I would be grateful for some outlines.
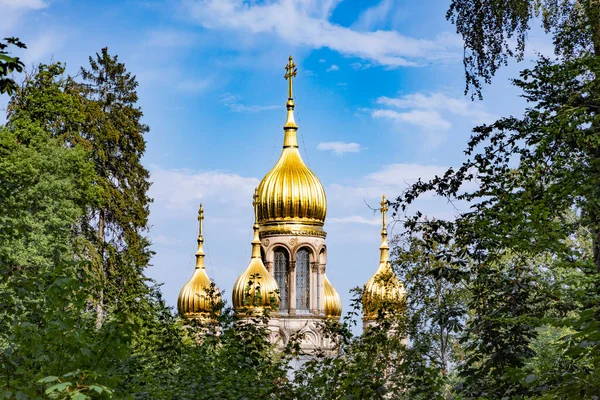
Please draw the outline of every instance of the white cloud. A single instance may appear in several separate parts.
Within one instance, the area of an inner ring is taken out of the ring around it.
[[[405,112],[400,112],[393,110],[386,110],[380,109],[372,111],[371,115],[375,118],[380,118],[389,119],[398,122],[408,123],[427,129],[449,130],[453,125],[443,118],[437,111],[427,110],[413,110]]]
[[[339,70],[339,66],[334,64],[332,64],[326,71],[328,72],[337,71]]]
[[[320,59],[319,61],[320,63],[324,63],[327,61],[324,59]]]
[[[380,105],[390,107],[386,109],[375,109],[371,111],[371,117],[390,120],[398,124],[410,124],[420,127],[425,137],[425,147],[431,149],[440,145],[446,140],[446,132],[453,127],[450,117],[458,117],[467,118],[473,124],[489,123],[495,120],[495,116],[484,109],[479,103],[460,97],[453,97],[440,93],[414,93],[395,98],[383,96],[378,98],[375,102]]]
[[[159,168],[151,168],[151,179],[153,183],[151,187],[150,194],[156,202],[171,210],[188,209],[197,207],[198,201],[208,198],[216,199],[224,206],[228,204],[234,207],[241,207],[251,200],[254,189],[259,183],[258,179],[250,177],[245,177],[232,173],[227,173],[216,171],[197,171],[185,169],[177,170],[170,170]]]
[[[0,38],[7,36],[14,36],[17,29],[22,23],[22,18],[26,13],[43,9],[48,6],[47,2],[42,0],[0,0],[0,13],[3,22],[0,25]]]
[[[257,112],[278,109],[282,107],[279,105],[245,105],[239,103],[239,96],[234,95],[230,93],[226,93],[218,100],[227,107],[234,112]]]
[[[419,39],[406,36],[394,30],[378,30],[369,32],[359,31],[333,23],[328,20],[339,1],[306,0],[301,2],[294,2],[287,0],[271,0],[261,3],[252,2],[248,3],[241,0],[198,0],[187,2],[190,16],[203,26],[210,29],[221,29],[234,31],[241,34],[271,34],[291,45],[318,48],[326,47],[347,56],[358,57],[389,67],[425,65],[432,62],[460,61],[462,44],[457,35],[446,33],[431,39]]]
[[[351,184],[330,184],[326,189],[328,199],[329,209],[336,210],[336,214],[343,216],[326,219],[328,222],[376,225],[375,221],[381,221],[377,218],[371,217],[373,210],[379,207],[382,193],[392,201],[420,178],[425,181],[444,174],[447,170],[448,166],[408,163],[397,163],[384,166],[380,169],[356,180]],[[418,209],[426,215],[431,217],[451,219],[456,215],[455,204],[449,204],[445,198],[436,197],[433,193],[426,193],[419,198],[411,208],[413,211]],[[466,187],[473,188],[476,183],[468,183]]]
[[[317,145],[317,150],[326,150],[334,152],[337,155],[341,155],[345,153],[358,153],[361,149],[361,145],[353,142],[347,143],[345,142],[335,141],[333,142],[322,142]]]
[[[353,62],[355,63],[351,63],[350,66],[355,71],[368,69],[368,68],[372,67],[372,64],[370,63],[365,63]]]
[[[484,110],[481,105],[474,101],[470,101],[463,97],[459,98],[448,96],[442,93],[432,93],[428,94],[418,93],[413,93],[397,98],[391,98],[383,96],[377,99],[377,103],[401,109],[411,109],[434,110],[446,111],[452,114],[470,118],[474,124],[478,124],[492,121],[496,118],[492,114]]]
[[[393,10],[394,2],[393,0],[382,0],[377,4],[369,8],[362,12],[358,19],[353,25],[354,28],[362,30],[370,30],[384,23],[389,17]]]
[[[29,9],[36,10],[48,7],[47,4],[44,0],[0,0],[0,7],[5,7],[13,9]]]

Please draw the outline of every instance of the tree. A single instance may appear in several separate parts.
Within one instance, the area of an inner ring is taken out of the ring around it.
[[[523,60],[528,34],[533,18],[541,17],[542,27],[553,37],[556,55],[560,56],[565,60],[572,60],[586,54],[600,56],[600,5],[597,0],[518,0],[510,2],[469,0],[452,0],[446,17],[456,26],[457,32],[463,37],[465,52],[464,61],[466,80],[466,92],[471,88],[481,96],[482,82],[488,85],[498,69],[507,63],[509,58],[515,57],[519,60]]]
[[[503,118],[490,125],[476,127],[465,152],[470,158],[457,169],[452,169],[428,182],[418,182],[398,199],[397,206],[402,208],[424,192],[433,191],[442,196],[469,202],[472,208],[454,221],[441,221],[430,224],[449,233],[440,235],[446,244],[451,240],[467,250],[467,258],[473,261],[470,284],[479,289],[469,306],[475,313],[468,325],[470,353],[463,372],[476,375],[473,387],[483,388],[481,373],[485,373],[490,386],[510,393],[522,391],[522,386],[516,389],[501,377],[512,369],[522,367],[532,355],[528,347],[536,333],[532,319],[541,316],[536,307],[538,278],[528,261],[544,253],[585,273],[585,288],[593,287],[598,280],[598,206],[600,133],[597,128],[600,106],[600,81],[596,78],[600,72],[600,57],[588,56],[558,63],[542,58],[533,69],[522,71],[521,78],[513,81],[532,105],[528,107],[523,118]],[[586,344],[593,343],[597,326],[598,289],[586,290],[584,310],[569,323],[579,333],[571,338],[571,351],[587,342],[576,358],[589,358],[592,364],[597,362],[598,347]],[[594,260],[578,258],[570,240],[581,229],[586,229],[591,235]],[[596,393],[598,386],[588,381],[580,381],[579,393]],[[420,231],[418,215],[408,221],[408,228]],[[462,183],[475,180],[478,184],[475,190],[466,190]],[[574,372],[572,384],[576,386],[578,372]],[[574,212],[579,218],[571,218]]]
[[[468,280],[468,269],[466,265],[459,266],[457,261],[451,258],[457,251],[446,249],[435,242],[405,233],[395,239],[395,268],[407,291],[407,304],[408,332],[413,350],[418,351],[431,367],[437,369],[445,379],[451,372],[451,366],[459,362],[461,351],[458,340],[467,316],[466,303],[469,293],[465,284]]]
[[[143,114],[137,103],[137,81],[115,57],[109,55],[106,47],[94,56],[89,58],[90,69],[81,68],[81,74],[84,81],[81,88],[91,105],[87,114],[86,129],[81,136],[90,149],[103,194],[99,205],[88,215],[88,231],[91,239],[96,243],[98,257],[96,267],[99,289],[97,303],[98,327],[102,324],[106,311],[105,307],[132,307],[137,303],[133,301],[146,291],[144,272],[150,258],[149,242],[143,233],[147,228],[150,199],[147,194],[150,185],[148,172],[140,162],[145,149],[144,135],[150,129],[141,122]]]

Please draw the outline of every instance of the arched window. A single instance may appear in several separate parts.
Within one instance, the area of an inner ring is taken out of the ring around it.
[[[274,253],[274,267],[273,271],[274,277],[278,285],[280,293],[280,303],[279,310],[287,310],[289,306],[288,305],[288,271],[289,259],[288,255],[286,251],[282,249],[277,249]]]
[[[310,306],[310,275],[309,252],[305,249],[300,249],[296,255],[296,309],[308,311]]]

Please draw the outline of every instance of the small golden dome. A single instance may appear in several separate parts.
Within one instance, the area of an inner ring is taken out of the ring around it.
[[[253,227],[254,231],[254,237],[252,242],[252,254],[250,262],[245,271],[239,276],[234,285],[232,295],[233,309],[240,310],[262,309],[264,307],[272,307],[276,309],[279,305],[279,300],[278,287],[277,283],[265,267],[262,261],[260,250],[260,241],[258,232],[259,228],[256,222]],[[256,201],[257,195],[255,191],[254,199],[255,217],[256,219]]]
[[[297,131],[298,127],[294,119],[294,103],[292,95],[292,79],[296,74],[295,65],[290,55],[289,63],[286,67],[287,72],[285,76],[289,84],[289,95],[287,103],[287,118],[284,127],[284,137],[283,150],[278,161],[262,180],[258,188],[258,203],[257,208],[258,222],[262,228],[269,225],[278,226],[290,223],[298,223],[317,226],[317,230],[324,225],[326,214],[326,199],[325,192],[321,183],[315,174],[305,165],[298,150]]]
[[[384,196],[382,196],[381,209],[383,225],[381,234],[382,238],[382,243],[380,247],[380,260],[378,268],[374,275],[371,277],[365,286],[362,298],[364,319],[375,319],[383,303],[396,303],[399,305],[405,294],[405,289],[401,282],[397,277],[391,267],[389,259],[389,247],[387,241],[386,218],[385,214],[387,211],[387,203]]]
[[[342,307],[341,298],[339,294],[332,285],[328,279],[326,275],[324,275],[324,295],[325,299],[324,304],[325,313],[326,317],[334,319],[340,319],[342,312]]]
[[[196,266],[192,277],[184,286],[180,292],[178,299],[178,308],[179,314],[189,319],[207,319],[213,310],[215,304],[219,303],[221,299],[218,289],[214,288],[214,293],[210,293],[211,282],[206,272],[204,261],[205,254],[203,250],[203,243],[202,224],[204,217],[204,211],[201,203],[198,215],[199,224],[198,249],[196,253]]]

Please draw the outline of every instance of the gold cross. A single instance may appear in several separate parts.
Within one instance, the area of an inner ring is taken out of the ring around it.
[[[288,80],[288,95],[289,99],[292,99],[292,78],[295,77],[297,72],[296,65],[293,61],[293,59],[291,55],[289,57],[289,61],[285,68],[286,69],[286,73],[284,76],[285,79]]]
[[[204,211],[202,203],[200,203],[199,211],[198,212],[199,230],[199,235],[202,236],[202,232],[204,215]]]
[[[256,187],[255,190],[253,197],[253,205],[255,216],[255,224],[257,221],[257,214],[258,196],[259,198],[258,191],[258,187]]]
[[[383,224],[383,229],[387,228],[386,227],[386,214],[388,210],[387,200],[386,199],[385,195],[382,195],[382,200],[380,204],[381,205],[381,209]]]

